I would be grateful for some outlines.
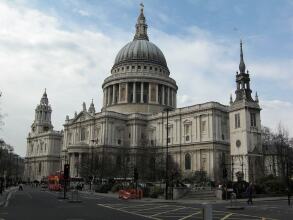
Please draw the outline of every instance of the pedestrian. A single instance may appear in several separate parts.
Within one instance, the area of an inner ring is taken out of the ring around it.
[[[252,199],[253,195],[253,186],[251,182],[250,182],[246,190],[246,193],[248,197],[247,204],[251,204],[252,206],[253,203]]]
[[[23,187],[22,182],[19,182],[19,186],[18,190],[21,191],[23,191]]]

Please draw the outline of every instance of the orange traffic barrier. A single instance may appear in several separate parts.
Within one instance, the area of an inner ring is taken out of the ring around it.
[[[130,189],[126,190],[119,190],[118,194],[119,198],[127,200],[128,199],[141,199],[143,196],[143,191],[140,189]]]

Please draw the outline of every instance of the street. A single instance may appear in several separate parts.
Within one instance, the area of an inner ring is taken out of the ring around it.
[[[170,219],[174,220],[193,219],[202,219],[202,206],[199,204],[188,204],[180,202],[154,202],[154,200],[145,200],[137,201],[133,200],[129,201],[125,201],[95,194],[83,193],[80,194],[81,203],[71,203],[70,198],[71,194],[69,193],[69,199],[65,200],[59,198],[63,193],[44,191],[26,186],[24,191],[15,191],[5,206],[0,208],[0,220],[16,220],[20,219],[29,220],[74,220],[121,219],[148,219],[165,220]],[[253,206],[248,206],[244,204],[240,204],[246,207],[244,210],[234,211],[230,211],[226,209],[227,204],[213,204],[213,219],[292,219],[293,213],[292,208],[288,208],[285,200],[281,201],[267,202],[255,202]]]

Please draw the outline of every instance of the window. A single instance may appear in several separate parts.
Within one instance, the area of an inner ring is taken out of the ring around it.
[[[186,170],[190,170],[191,168],[191,157],[189,153],[188,152],[185,156],[185,168]]]
[[[139,71],[141,68],[141,66],[138,66]]]
[[[202,121],[201,124],[201,130],[202,132],[206,132],[206,121]]]
[[[124,71],[124,67],[122,67],[122,71]]]
[[[150,67],[150,70],[152,70],[152,67]]]
[[[190,141],[190,136],[191,124],[186,124],[185,123],[184,128],[185,141]]]
[[[251,122],[251,126],[254,127],[256,127],[256,114],[254,113],[250,113]]]
[[[127,66],[126,69],[129,70],[129,66]]]
[[[81,141],[84,141],[85,140],[85,136],[86,130],[85,128],[81,128]]]
[[[42,165],[40,161],[39,163],[39,173],[43,172],[42,171]]]
[[[144,66],[144,70],[148,69],[147,68],[147,66]]]
[[[121,157],[119,156],[117,156],[116,161],[116,168],[120,169],[121,167]]]
[[[240,113],[236,113],[238,114],[235,114],[235,128],[240,128]]]
[[[157,68],[155,68],[155,71],[157,71]]]
[[[121,140],[119,138],[117,142],[118,144],[119,146],[121,144]]]
[[[135,69],[135,66],[132,66],[132,69]]]

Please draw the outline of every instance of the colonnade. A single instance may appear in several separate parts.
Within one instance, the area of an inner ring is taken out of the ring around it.
[[[135,104],[140,103],[159,104],[169,106],[176,108],[176,90],[169,86],[161,84],[148,82],[124,82],[110,85],[104,88],[104,101],[103,105],[108,106],[123,103],[133,103]]]
[[[73,177],[79,177],[81,173],[82,161],[82,160],[84,153],[78,153],[74,152],[76,153],[70,153],[68,154],[69,158],[70,170],[70,176]]]

